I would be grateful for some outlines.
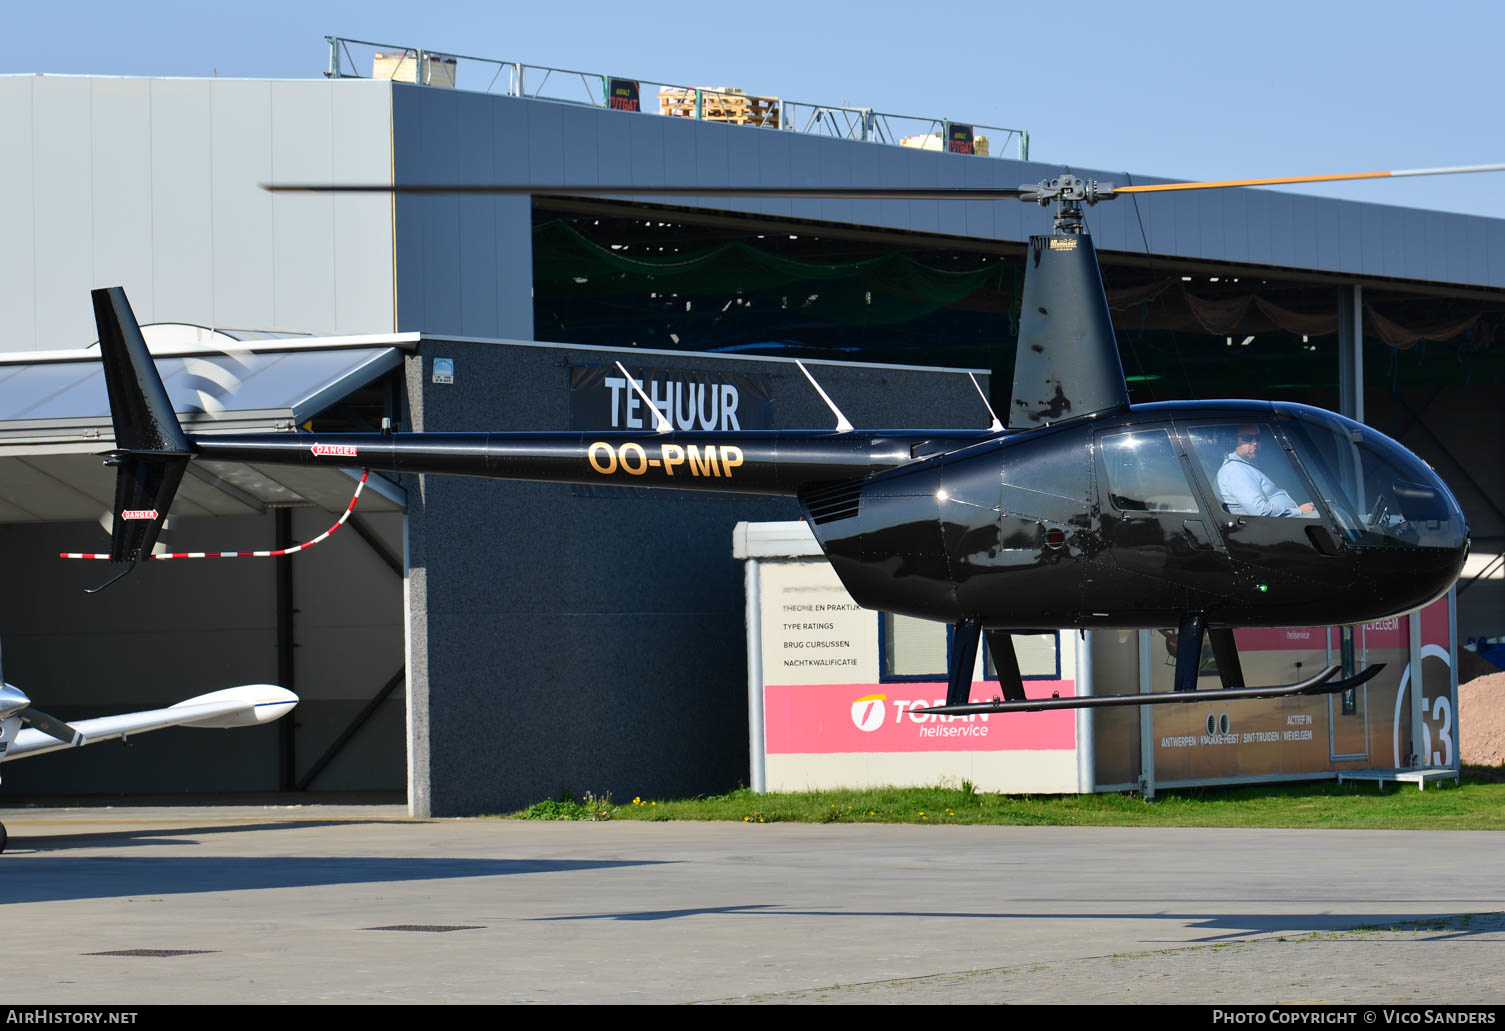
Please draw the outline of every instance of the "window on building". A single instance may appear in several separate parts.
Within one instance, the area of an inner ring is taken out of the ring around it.
[[[879,626],[881,660],[880,681],[944,681],[948,679],[949,659],[955,633],[950,625],[892,613],[880,613]],[[1048,634],[1012,636],[1023,679],[1060,679],[1059,634]],[[983,656],[984,679],[999,679],[985,637],[980,647]]]
[[[1055,632],[1045,634],[1011,635],[1012,643],[1019,666],[1022,679],[1060,679],[1059,635]],[[998,676],[990,647],[986,650],[985,679],[996,680]]]

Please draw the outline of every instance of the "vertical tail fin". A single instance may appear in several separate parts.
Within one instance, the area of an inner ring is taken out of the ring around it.
[[[117,447],[107,454],[106,463],[118,466],[110,561],[131,564],[119,576],[150,556],[192,452],[122,288],[94,289],[92,296]]]
[[[1092,240],[1087,233],[1031,237],[1022,300],[1012,399],[1007,422],[1010,429],[1028,429],[1128,406],[1129,397]]]

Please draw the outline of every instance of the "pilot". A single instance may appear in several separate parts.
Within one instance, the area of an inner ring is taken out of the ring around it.
[[[1290,494],[1280,488],[1254,464],[1262,442],[1260,425],[1248,424],[1238,428],[1233,450],[1228,453],[1217,475],[1217,488],[1222,501],[1231,513],[1241,515],[1316,517],[1315,505],[1310,502],[1298,504]]]

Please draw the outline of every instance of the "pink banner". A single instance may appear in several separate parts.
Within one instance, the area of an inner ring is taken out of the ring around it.
[[[1327,627],[1304,627],[1299,628],[1256,628],[1235,630],[1235,642],[1240,652],[1261,651],[1301,651],[1326,649]]]
[[[1235,640],[1240,651],[1294,651],[1323,649],[1328,639],[1328,628],[1321,627],[1240,629],[1235,631]],[[1375,649],[1408,649],[1408,616],[1400,615],[1362,624],[1364,646]],[[1445,596],[1422,610],[1422,643],[1448,647],[1449,639],[1448,600]],[[1339,645],[1338,633],[1332,632],[1331,641],[1335,652]]]
[[[1373,650],[1388,649],[1406,651],[1409,647],[1409,617],[1402,615],[1361,625],[1364,648]],[[1337,635],[1333,635],[1336,643]]]
[[[945,704],[946,686],[943,682],[839,685],[765,685],[765,745],[767,754],[831,754],[954,751],[1055,750],[1075,749],[1075,717],[1072,710],[951,717],[914,713],[912,709]],[[1074,681],[1029,681],[1025,685],[1028,697],[1074,696]],[[997,683],[975,683],[973,699],[987,698],[997,693]]]

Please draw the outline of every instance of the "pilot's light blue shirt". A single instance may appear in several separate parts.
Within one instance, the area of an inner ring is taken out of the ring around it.
[[[1279,488],[1255,466],[1235,453],[1229,452],[1217,475],[1217,486],[1220,497],[1231,513],[1241,515],[1282,516],[1303,516],[1299,504],[1285,491]]]

